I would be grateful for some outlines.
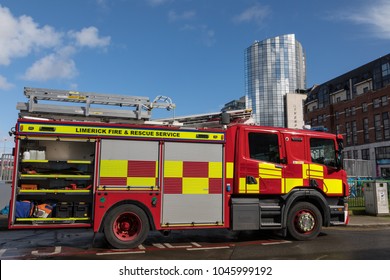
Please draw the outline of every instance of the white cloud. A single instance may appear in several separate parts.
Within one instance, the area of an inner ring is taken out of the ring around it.
[[[198,36],[199,36],[201,41],[205,46],[210,47],[214,45],[215,45],[216,41],[215,31],[207,26],[208,25],[197,25],[187,24],[180,28],[181,31],[186,32],[192,32]]]
[[[38,81],[45,81],[53,79],[69,79],[75,77],[78,73],[75,62],[72,58],[74,51],[73,47],[65,47],[57,52],[48,55],[42,58],[37,61],[29,68],[27,70],[23,78],[27,80]]]
[[[84,28],[80,31],[76,32],[77,31],[69,31],[68,34],[70,37],[75,39],[77,45],[83,47],[98,48],[102,48],[107,47],[110,43],[111,39],[109,36],[103,37],[99,37],[99,31],[96,27],[90,26],[92,27]]]
[[[365,6],[359,8],[355,10],[350,10],[345,13],[339,13],[336,17],[340,20],[346,20],[356,24],[367,25],[372,35],[379,38],[386,39],[390,39],[390,1],[386,0],[379,0],[377,1],[371,1]]]
[[[154,7],[155,6],[159,6],[167,3],[172,1],[174,0],[146,0],[146,1],[149,5]]]
[[[14,59],[28,57],[32,53],[40,58],[25,71],[23,78],[27,80],[46,81],[52,79],[69,79],[75,77],[78,73],[74,56],[78,52],[84,47],[99,49],[105,49],[111,44],[111,38],[108,36],[99,36],[99,29],[93,26],[83,28],[79,31],[58,32],[53,27],[46,25],[42,27],[37,23],[30,16],[24,15],[17,17],[12,14],[8,8],[0,5],[0,18],[1,22],[0,33],[0,65],[8,66],[12,63]],[[12,86],[4,76],[0,76],[0,89],[6,89]],[[104,3],[103,0],[97,3]],[[46,56],[42,56],[44,52]]]
[[[32,51],[51,48],[61,43],[62,34],[55,31],[52,27],[48,26],[39,27],[30,16],[23,15],[18,18],[13,16],[8,8],[2,7],[0,4],[0,16],[1,20],[0,37],[0,65],[9,65],[14,58],[23,57],[29,55]]]
[[[233,18],[233,21],[237,23],[249,22],[253,22],[257,24],[262,24],[265,19],[270,15],[270,8],[267,6],[263,6],[258,3],[255,4],[239,14]]]
[[[173,22],[175,21],[188,20],[192,19],[196,16],[196,12],[191,10],[190,11],[186,11],[178,14],[178,13],[172,10],[168,12],[168,15],[169,21]]]
[[[107,8],[107,0],[96,0],[97,5],[102,8],[105,9]]]
[[[215,31],[209,28],[205,25],[204,24],[201,28],[202,39],[204,44],[209,47],[213,46],[216,42],[215,33]]]
[[[14,85],[8,82],[6,78],[4,76],[0,75],[0,90],[6,90],[11,89]]]

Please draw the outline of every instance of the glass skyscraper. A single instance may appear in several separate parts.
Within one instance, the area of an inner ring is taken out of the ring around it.
[[[245,54],[245,80],[246,100],[247,108],[251,108],[253,113],[253,117],[257,125],[282,127],[286,127],[285,112],[285,95],[299,90],[306,89],[306,63],[305,54],[301,44],[295,38],[295,34],[288,34],[256,42],[246,49]]]

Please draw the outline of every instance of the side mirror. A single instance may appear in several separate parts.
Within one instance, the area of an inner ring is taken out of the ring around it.
[[[336,167],[338,170],[343,169],[343,161],[342,152],[338,151],[336,151]]]

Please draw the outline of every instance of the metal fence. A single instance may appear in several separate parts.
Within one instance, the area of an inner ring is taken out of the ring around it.
[[[376,176],[372,174],[372,162],[368,160],[356,159],[344,159],[344,168],[349,176],[354,177],[369,177]]]
[[[11,154],[4,154],[1,156],[0,169],[0,181],[5,182],[11,182],[12,180],[13,165],[14,163],[13,155]]]
[[[350,193],[348,200],[349,207],[365,207],[365,202],[364,189],[367,183],[373,182],[377,181],[369,178],[348,178],[348,181]],[[387,183],[387,187],[388,199],[390,202],[390,180],[384,180],[380,179],[380,183],[381,182]]]

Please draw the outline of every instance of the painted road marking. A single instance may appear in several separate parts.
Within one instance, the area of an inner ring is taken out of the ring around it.
[[[143,244],[134,249],[122,250],[92,248],[85,250],[80,248],[72,247],[55,246],[51,247],[45,247],[32,249],[24,248],[4,248],[0,249],[0,259],[27,259],[45,257],[49,256],[52,257],[68,256],[87,255],[105,256],[127,254],[127,255],[136,254],[143,254],[147,253],[152,254],[153,251],[158,251],[165,250],[169,251],[174,250],[199,251],[214,250],[219,250],[256,245],[263,245],[265,246],[287,244],[292,243],[291,241],[281,240],[258,240],[260,241],[239,242],[235,243],[225,242],[220,243],[219,246],[212,246],[216,244],[207,243],[201,244],[196,242],[180,243],[182,244],[161,243]]]
[[[229,246],[221,246],[219,247],[204,247],[198,248],[200,247],[196,248],[188,248],[185,250],[192,251],[208,250],[221,249],[228,249],[231,247]]]
[[[268,245],[274,245],[285,244],[292,243],[291,241],[283,240],[279,241],[275,241],[262,243],[261,245],[267,246]]]
[[[146,251],[119,251],[117,252],[106,252],[96,253],[96,255],[114,255],[131,254],[139,254],[146,253]]]
[[[37,250],[31,251],[31,255],[38,256],[49,256],[56,255],[61,253],[61,246],[56,246],[53,252],[40,252]]]

